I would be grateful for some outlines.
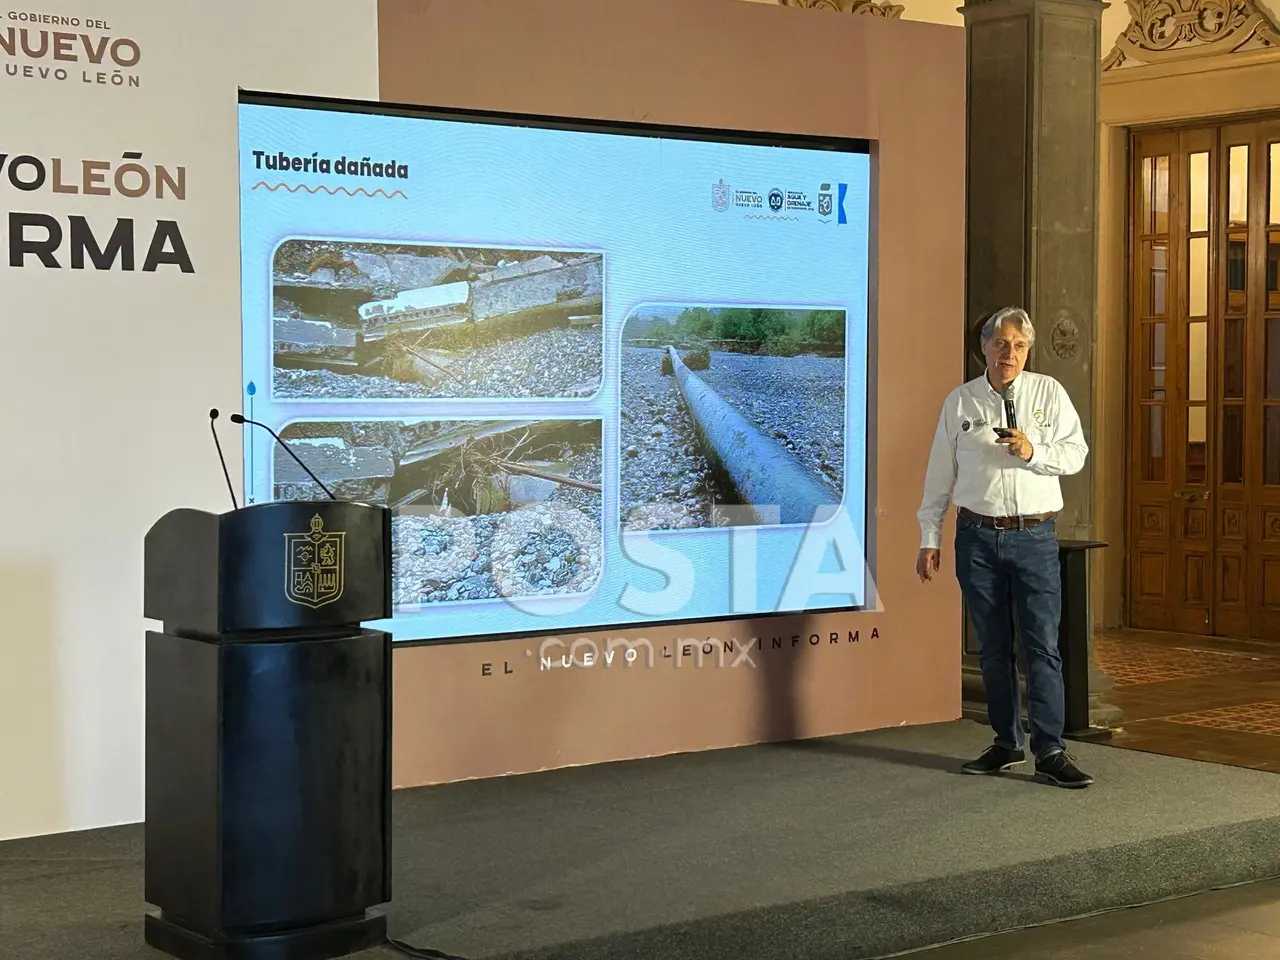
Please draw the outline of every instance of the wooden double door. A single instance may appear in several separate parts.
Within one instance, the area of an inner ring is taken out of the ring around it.
[[[1137,132],[1131,142],[1130,267],[1128,590],[1129,621],[1133,627],[1280,642],[1280,118],[1202,127]]]

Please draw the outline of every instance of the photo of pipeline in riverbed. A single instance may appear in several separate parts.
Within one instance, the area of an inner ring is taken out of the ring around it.
[[[604,265],[602,253],[499,249],[319,240],[288,240],[276,248],[272,277],[273,395],[276,399],[298,399],[589,398],[600,389],[603,363],[602,314]]]
[[[627,319],[622,334],[620,454],[620,522],[623,530],[673,530],[736,525],[763,526],[809,523],[820,509],[837,507],[843,499],[845,443],[845,311],[657,304],[636,309]]]
[[[290,448],[339,499],[389,505],[393,511],[393,601],[398,611],[451,602],[584,594],[594,589],[603,571],[602,506],[602,431],[599,419],[512,419],[483,421],[431,420],[306,421],[290,423],[279,432]],[[278,444],[274,455],[273,494],[278,500],[322,499],[327,496]]]

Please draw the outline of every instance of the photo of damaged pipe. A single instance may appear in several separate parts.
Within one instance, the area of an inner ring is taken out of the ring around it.
[[[599,252],[478,248],[382,242],[344,242],[332,240],[287,240],[275,251],[272,275],[273,397],[296,400],[485,398],[506,399],[535,398],[584,399],[598,392],[602,381],[604,255]]]
[[[806,524],[843,502],[845,421],[845,311],[684,305],[639,307],[628,319],[623,331],[620,442],[620,522],[623,530],[661,530],[742,525],[761,526]]]
[[[601,423],[599,419],[544,419],[299,421],[284,426],[281,436],[339,498],[383,505],[392,508],[392,602],[400,612],[443,603],[583,594],[595,589],[603,570]],[[274,494],[279,500],[314,499],[325,496],[284,450],[277,449],[274,459]]]

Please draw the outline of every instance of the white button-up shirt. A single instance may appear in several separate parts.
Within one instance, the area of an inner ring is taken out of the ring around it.
[[[1059,512],[1063,505],[1059,477],[1079,472],[1087,459],[1088,449],[1079,416],[1061,383],[1046,375],[1024,372],[1014,381],[1012,396],[1017,425],[1034,447],[1029,463],[1009,453],[1007,446],[998,444],[995,428],[1005,426],[1004,401],[984,375],[957,387],[945,400],[937,426],[926,473],[924,494],[918,514],[923,548],[939,548],[944,517],[951,504],[985,516],[1010,517],[1040,515]]]

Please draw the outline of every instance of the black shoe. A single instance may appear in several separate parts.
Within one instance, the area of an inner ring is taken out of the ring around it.
[[[978,758],[963,765],[962,769],[963,773],[973,775],[992,775],[1004,772],[1025,762],[1025,753],[1020,750],[1014,750],[998,745],[992,745]]]
[[[1056,752],[1048,757],[1036,761],[1036,776],[1051,784],[1067,788],[1084,788],[1094,783],[1093,778],[1084,773],[1076,766],[1072,757],[1064,752]]]

